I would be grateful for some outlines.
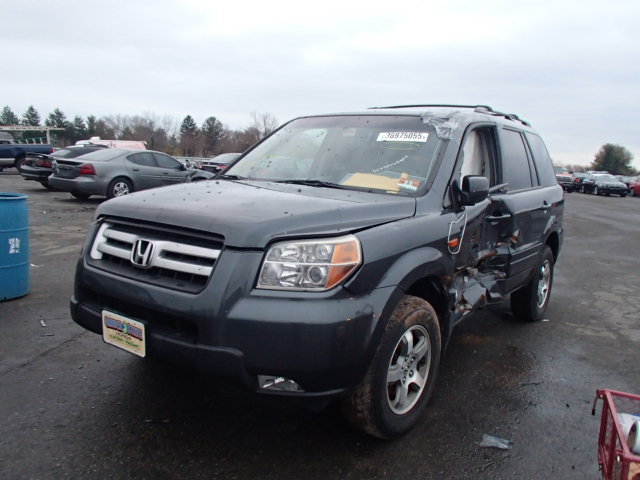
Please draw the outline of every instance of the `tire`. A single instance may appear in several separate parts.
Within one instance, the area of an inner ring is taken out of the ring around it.
[[[549,246],[545,246],[534,276],[527,285],[512,293],[511,298],[511,309],[514,316],[518,319],[525,322],[535,322],[542,319],[546,311],[550,299],[553,282],[554,264],[554,256]]]
[[[342,408],[343,415],[355,428],[378,438],[389,439],[397,437],[407,432],[415,426],[424,410],[433,390],[440,362],[441,348],[441,335],[436,312],[427,301],[417,297],[405,295],[396,306],[379,344],[375,355],[368,369],[363,382],[354,393],[343,401]]]
[[[592,189],[592,194],[597,196],[598,195],[600,194],[597,186],[594,186],[593,191]]]
[[[41,181],[40,184],[45,188],[49,190],[54,190],[54,189],[50,184],[49,186],[48,181]]]
[[[107,188],[107,196],[110,200],[112,198],[129,194],[133,192],[133,186],[132,182],[128,179],[123,177],[118,177],[110,182]]]
[[[76,198],[81,200],[85,200],[89,199],[91,195],[89,194],[71,193],[72,196]]]
[[[23,157],[19,157],[15,159],[14,164],[14,166],[19,173],[21,170],[21,168],[25,160],[25,159],[24,155]]]

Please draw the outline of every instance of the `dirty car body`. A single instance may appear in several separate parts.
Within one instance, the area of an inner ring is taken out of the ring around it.
[[[174,158],[166,154],[149,150],[108,148],[84,155],[76,159],[57,158],[53,161],[53,173],[48,179],[48,184],[57,190],[67,191],[80,198],[86,198],[92,195],[99,195],[111,198],[138,191],[187,181],[189,173],[188,169]]]
[[[455,325],[474,310],[513,293],[514,312],[525,320],[539,321],[549,300],[553,265],[562,245],[563,195],[544,144],[526,122],[486,107],[466,108],[419,106],[296,118],[248,151],[217,179],[165,188],[160,197],[147,191],[101,204],[78,265],[71,309],[75,322],[104,336],[116,317],[144,330],[144,351],[135,354],[176,359],[209,374],[228,378],[258,392],[314,400],[342,399],[348,419],[358,428],[379,437],[392,438],[415,426],[433,388],[441,355]]]

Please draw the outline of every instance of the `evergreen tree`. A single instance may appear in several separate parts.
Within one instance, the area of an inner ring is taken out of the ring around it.
[[[41,126],[41,119],[39,114],[35,108],[31,104],[22,116],[22,125],[27,126]],[[47,139],[41,135],[43,135],[41,131],[32,131],[22,132],[22,137],[23,141],[30,143],[43,143]]]
[[[631,163],[633,156],[629,150],[622,146],[608,143],[602,146],[598,153],[597,153],[591,166],[591,170],[602,170],[607,171],[612,174],[623,175],[635,175],[636,171],[631,165]]]
[[[27,110],[22,116],[22,124],[26,126],[41,126],[41,119],[39,114],[35,108],[31,104]]]
[[[97,116],[91,115],[87,117],[86,125],[87,133],[87,137],[97,136],[97,123],[98,121],[96,117]]]
[[[20,123],[17,115],[13,112],[9,106],[5,106],[0,114],[0,125],[17,125]]]
[[[180,127],[180,132],[179,130],[181,140],[186,139],[190,139],[194,138],[197,134],[198,128],[193,118],[188,114],[184,119]]]
[[[209,156],[217,153],[216,148],[225,133],[224,125],[214,116],[209,116],[204,122],[201,129],[201,133],[203,141],[203,156]]]
[[[46,121],[45,120],[45,125],[50,127],[65,128],[65,129],[70,127],[70,123],[68,122],[64,113],[57,107],[52,113],[50,113]]]
[[[87,129],[85,122],[83,118],[79,116],[75,116],[73,121],[72,128],[72,140],[74,143],[79,140],[84,140],[88,138]]]
[[[180,145],[185,156],[195,156],[198,128],[196,123],[190,115],[187,115],[184,119],[179,129]]]

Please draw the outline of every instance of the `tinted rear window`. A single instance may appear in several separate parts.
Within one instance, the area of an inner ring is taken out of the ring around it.
[[[95,162],[108,161],[121,156],[127,153],[127,150],[119,149],[105,149],[103,150],[98,150],[87,154],[83,156],[83,160]]]

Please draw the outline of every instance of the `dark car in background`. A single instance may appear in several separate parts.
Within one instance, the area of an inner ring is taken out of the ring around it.
[[[617,180],[613,175],[606,173],[597,173],[595,174],[589,174],[587,178],[589,182],[583,182],[583,191],[586,193],[590,193],[596,195],[609,195],[613,194],[625,197],[628,192],[628,186]]]
[[[149,150],[109,148],[84,155],[75,159],[56,159],[53,163],[53,174],[48,178],[49,185],[56,189],[69,192],[76,198],[85,199],[93,195],[99,195],[111,198],[128,194],[136,191],[189,181],[191,170],[171,156],[163,153]]]
[[[581,172],[573,172],[574,191],[584,192],[584,187],[585,181],[588,185],[592,181],[587,173]]]
[[[204,160],[200,162],[199,168],[208,172],[215,173],[219,173],[225,169],[242,154],[238,153],[223,153],[211,159]]]
[[[57,150],[50,154],[39,154],[31,153],[27,154],[23,162],[19,167],[19,172],[25,180],[31,180],[39,182],[46,188],[52,189],[48,182],[48,178],[53,172],[53,161],[57,159],[65,159],[76,158],[95,151],[109,148],[103,145],[88,145],[86,146],[70,146]]]
[[[573,192],[575,188],[574,179],[573,174],[564,167],[560,166],[555,166],[553,167],[556,179],[558,183],[565,191],[569,192]]]

